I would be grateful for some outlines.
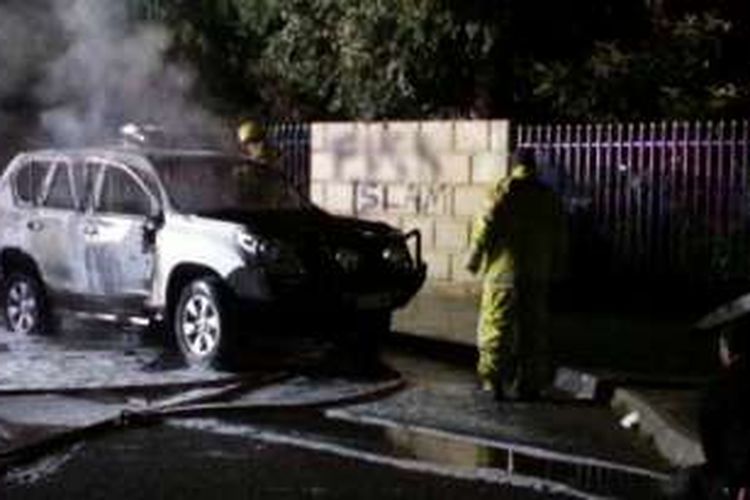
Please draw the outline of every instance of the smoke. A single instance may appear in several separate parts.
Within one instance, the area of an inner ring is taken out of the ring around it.
[[[33,2],[19,2],[18,5],[0,5],[0,67],[2,72],[0,76],[0,96],[7,96],[16,92],[26,84],[34,75],[36,69],[32,61],[43,61],[51,54],[51,46],[46,43],[46,38],[55,36],[55,25],[44,15],[40,4]],[[44,33],[48,36],[37,36]]]
[[[32,98],[28,90],[39,77],[42,69],[40,61],[49,60],[54,50],[53,40],[59,35],[55,24],[45,12],[47,6],[44,1],[32,2],[11,1],[0,1],[0,163],[4,165],[16,147],[26,142],[24,139],[32,135],[35,122]]]
[[[171,40],[165,27],[132,23],[127,12],[127,2],[120,0],[47,0],[30,2],[26,0],[0,1],[0,104],[24,102],[24,113],[33,108],[37,128],[50,143],[61,146],[101,143],[112,138],[119,126],[128,122],[155,123],[183,136],[221,137],[221,122],[191,99],[195,85],[195,75],[189,68],[168,61],[166,56]],[[3,114],[0,108],[0,132],[3,127]]]

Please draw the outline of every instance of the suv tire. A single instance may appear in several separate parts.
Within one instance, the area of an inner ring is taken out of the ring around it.
[[[39,335],[52,334],[54,329],[52,317],[43,284],[35,275],[25,272],[13,272],[3,281],[3,314],[6,326],[11,332],[20,335]]]
[[[228,299],[219,278],[204,277],[193,280],[182,289],[173,316],[173,329],[178,347],[188,365],[202,367],[215,366],[227,360],[232,337],[231,324],[231,312]]]

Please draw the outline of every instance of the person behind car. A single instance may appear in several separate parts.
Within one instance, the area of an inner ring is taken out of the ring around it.
[[[547,314],[547,299],[551,279],[560,258],[564,240],[564,232],[561,205],[555,193],[538,179],[534,152],[528,148],[514,152],[510,174],[498,182],[492,190],[485,209],[475,222],[466,268],[473,274],[481,273],[484,279],[478,327],[478,376],[484,390],[492,391],[496,399],[536,399],[549,382],[551,368],[549,363],[548,340],[544,327]]]
[[[260,123],[252,121],[245,121],[238,127],[237,132],[238,142],[241,150],[244,155],[256,161],[273,166],[279,162],[280,158],[280,152],[268,144],[266,130]]]

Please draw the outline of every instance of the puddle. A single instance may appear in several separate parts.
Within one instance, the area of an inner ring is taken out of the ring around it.
[[[563,486],[592,497],[638,498],[659,498],[660,481],[656,474],[652,476],[584,459],[577,462],[546,454],[543,449],[536,453],[528,447],[523,451],[510,447],[485,445],[447,436],[433,435],[403,427],[372,425],[325,417],[317,412],[299,412],[293,415],[244,418],[234,418],[218,420],[194,419],[173,421],[171,425],[255,439],[262,438],[277,443],[309,447],[370,461],[375,457],[388,457],[398,460],[436,465],[439,470],[464,471],[473,470],[508,480],[514,477],[536,480],[538,486],[553,488]]]
[[[159,426],[112,433],[90,441],[70,456],[57,456],[50,462],[14,471],[14,482],[0,476],[0,489],[4,500],[31,500],[57,497],[74,498],[107,498],[113,500],[137,498],[178,498],[213,499],[218,495],[225,499],[267,498],[322,499],[358,498],[367,499],[397,498],[401,499],[428,498],[489,500],[499,498],[593,498],[562,487],[542,486],[537,482],[476,469],[455,469],[339,447],[323,441],[315,442],[236,424],[212,420],[197,420],[179,426]]]

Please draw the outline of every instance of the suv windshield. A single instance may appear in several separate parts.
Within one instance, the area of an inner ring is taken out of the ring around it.
[[[309,204],[289,182],[278,172],[270,168],[232,158],[157,158],[153,160],[172,204],[176,210],[185,213],[208,213],[233,210],[254,211],[285,210],[299,210],[307,208]]]

